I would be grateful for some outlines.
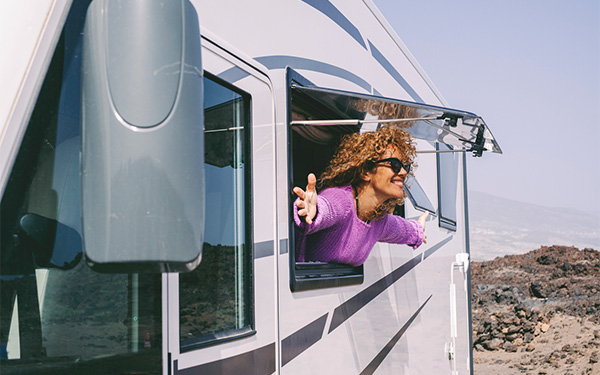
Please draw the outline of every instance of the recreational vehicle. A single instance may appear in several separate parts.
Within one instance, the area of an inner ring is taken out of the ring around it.
[[[168,0],[18,0],[0,4],[0,171],[1,211],[0,320],[1,374],[472,374],[466,160],[483,152],[502,152],[481,116],[450,107],[371,0]],[[373,131],[384,126],[398,126],[411,134],[417,146],[417,166],[407,186],[408,199],[392,213],[413,220],[428,211],[427,242],[414,251],[410,246],[378,243],[361,266],[297,261],[293,217],[293,186],[305,186],[307,174],[322,172],[344,134]]]

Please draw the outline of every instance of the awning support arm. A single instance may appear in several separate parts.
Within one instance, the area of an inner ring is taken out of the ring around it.
[[[461,149],[457,150],[417,150],[416,153],[419,154],[429,154],[448,153],[461,153],[470,152],[471,150],[464,149]]]
[[[338,125],[358,125],[372,123],[389,123],[398,122],[421,121],[427,121],[439,119],[437,116],[428,116],[424,117],[414,118],[390,119],[386,119],[360,120],[356,119],[336,120],[316,120],[294,121],[291,122],[290,125],[315,125],[319,126]]]

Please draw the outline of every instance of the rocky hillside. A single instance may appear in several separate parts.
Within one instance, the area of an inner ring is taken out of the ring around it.
[[[538,249],[525,254],[506,256],[489,261],[472,263],[472,297],[473,331],[475,374],[600,374],[600,252],[588,248],[581,250],[573,247],[551,246]]]

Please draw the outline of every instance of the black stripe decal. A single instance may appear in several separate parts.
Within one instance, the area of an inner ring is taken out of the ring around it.
[[[271,256],[275,255],[274,254],[274,241],[265,241],[263,242],[255,243],[254,246],[254,259],[256,259]]]
[[[389,287],[421,262],[422,255],[419,254],[392,272],[376,282],[341,305],[337,307],[334,311],[329,331],[330,333]],[[433,246],[426,251],[426,257],[431,255],[449,241],[453,237],[450,237]]]
[[[412,323],[424,307],[432,297],[431,294],[428,299],[424,302],[398,332],[386,345],[360,374],[361,375],[369,375],[374,373],[375,371],[391,351],[396,344]]]
[[[201,365],[179,370],[178,361],[174,361],[174,375],[225,374],[238,373],[258,375],[275,373],[275,344],[273,343],[246,353]],[[431,255],[453,238],[449,237],[433,246],[422,255],[418,255],[346,302],[335,309],[329,332],[330,333],[336,328],[421,262],[421,256],[424,260]],[[287,337],[282,342],[282,366],[284,366],[322,338],[328,314],[325,314]],[[395,336],[361,374],[370,374],[376,369],[432,296],[430,296]]]
[[[369,40],[369,44],[371,51],[372,55],[390,75],[394,78],[415,101],[420,103],[424,103],[424,101],[408,83],[402,76],[394,67],[374,45]]]
[[[355,40],[365,49],[367,49],[364,40],[359,31],[330,1],[324,0],[301,0],[305,3],[311,6],[317,10],[322,13],[334,22]]]
[[[443,240],[434,246],[424,252],[424,255],[423,260],[427,259],[430,256],[436,251],[443,246],[452,240],[454,238],[451,236]]]
[[[203,375],[207,374],[212,375],[246,374],[253,375],[269,375],[275,373],[275,342],[255,350],[231,357],[216,361],[180,370],[177,368],[178,362],[174,361],[174,373],[177,375]]]
[[[319,318],[282,340],[282,366],[284,366],[322,338],[328,314],[326,314]]]

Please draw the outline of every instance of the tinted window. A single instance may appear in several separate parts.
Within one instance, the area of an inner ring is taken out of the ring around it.
[[[250,205],[249,194],[249,161],[247,144],[249,140],[248,119],[249,99],[247,95],[212,78],[205,78],[205,156],[206,202],[205,239],[201,264],[192,273],[180,274],[180,338],[182,350],[219,339],[235,337],[250,332],[252,324],[250,262],[248,217]]]
[[[457,190],[458,168],[458,163],[459,153],[453,152],[437,154],[438,174],[438,187],[439,211],[439,220],[440,226],[447,229],[456,230],[457,214],[456,208],[457,202]],[[438,150],[453,150],[450,146],[443,144],[438,144]]]

